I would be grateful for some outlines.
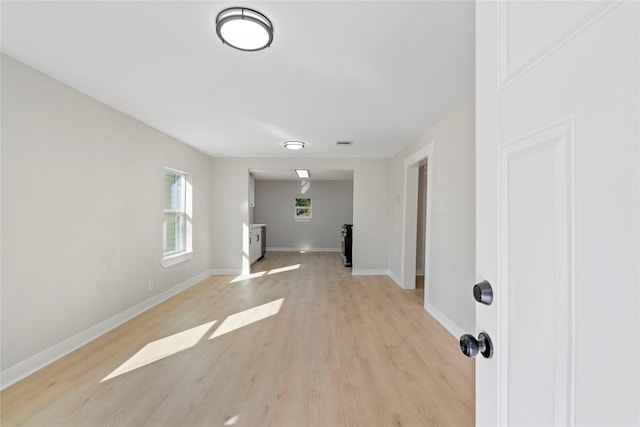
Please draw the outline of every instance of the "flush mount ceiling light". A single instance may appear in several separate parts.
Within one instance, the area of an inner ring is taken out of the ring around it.
[[[305,143],[301,141],[288,141],[284,142],[284,147],[291,150],[299,150],[305,147]]]
[[[310,175],[309,170],[305,169],[295,169],[296,175],[297,173],[298,178],[310,178]]]
[[[273,26],[270,20],[264,15],[252,9],[241,7],[234,7],[225,9],[219,13],[216,19],[216,31],[219,38],[226,44],[236,49],[246,51],[257,51],[269,47],[273,39]]]

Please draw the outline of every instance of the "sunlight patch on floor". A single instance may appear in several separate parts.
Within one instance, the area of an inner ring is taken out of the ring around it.
[[[268,272],[266,271],[263,271],[259,272],[243,275],[236,276],[230,283],[235,283],[240,281],[247,280],[260,277],[266,274]]]
[[[217,322],[215,320],[178,333],[150,342],[116,369],[99,382],[103,382],[145,366],[193,347],[198,344]],[[222,322],[209,338],[210,340],[272,316],[278,314],[285,298],[281,298],[231,315]]]
[[[103,382],[123,374],[134,370],[175,354],[195,346],[206,334],[217,321],[216,320],[195,327],[149,343],[124,363],[99,382]]]
[[[232,417],[224,423],[225,426],[234,425],[239,421],[240,417],[240,415],[236,415]]]
[[[270,270],[267,274],[270,275],[280,273],[282,272],[295,270],[300,268],[300,264],[294,264],[296,265],[292,265],[284,267],[274,269]]]
[[[229,316],[225,319],[209,338],[210,340],[243,327],[272,316],[278,313],[285,298],[281,298],[271,302],[260,305]]]
[[[233,279],[228,283],[234,283],[255,278],[263,277],[265,274],[269,275],[295,270],[300,268],[301,264],[295,264],[289,266],[272,269],[267,271],[255,272],[255,273],[239,275]]]

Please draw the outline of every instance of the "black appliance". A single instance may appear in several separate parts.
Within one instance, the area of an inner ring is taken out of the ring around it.
[[[261,258],[264,258],[266,254],[266,225],[262,226],[261,227],[261,232],[260,236],[261,246],[261,251],[262,255]]]
[[[341,229],[342,251],[342,255],[343,263],[345,267],[352,267],[352,224],[344,224]]]

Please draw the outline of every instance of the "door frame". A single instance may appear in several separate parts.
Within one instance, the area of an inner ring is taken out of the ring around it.
[[[401,282],[402,289],[415,289],[416,273],[416,258],[417,244],[416,240],[418,205],[419,171],[420,164],[424,159],[427,163],[426,172],[427,176],[426,197],[427,202],[426,211],[424,263],[424,302],[426,307],[430,274],[430,266],[428,262],[431,249],[431,215],[433,203],[432,190],[432,174],[433,170],[435,141],[432,141],[408,157],[404,161],[404,190],[402,248],[401,263],[402,267]]]

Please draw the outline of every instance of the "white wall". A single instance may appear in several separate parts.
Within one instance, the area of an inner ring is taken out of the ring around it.
[[[1,327],[3,384],[7,370],[21,364],[28,370],[66,348],[60,344],[93,327],[191,279],[208,274],[212,255],[210,234],[211,158],[7,56],[2,56],[2,220]],[[194,187],[193,242],[194,254],[191,260],[165,269],[161,266],[162,248],[163,170],[166,166],[190,172]],[[36,355],[53,347],[57,349],[41,357]],[[148,291],[148,280],[154,280],[154,290]]]
[[[346,223],[353,223],[353,181],[331,181],[255,180],[256,201],[254,212],[255,222],[267,224],[267,250],[330,250],[339,251],[341,247],[341,226]],[[300,221],[294,218],[294,201],[295,197],[306,197],[312,199],[312,219]]]
[[[243,253],[247,253],[247,248],[242,246],[246,240],[245,229],[249,222],[248,195],[250,169],[292,169],[296,168],[354,170],[353,189],[353,222],[354,226],[353,269],[354,274],[386,274],[388,270],[388,239],[389,159],[313,158],[219,158],[213,160],[212,182],[212,198],[215,202],[212,208],[212,226],[214,239],[213,260],[215,272],[239,273],[248,270],[248,264],[243,261]]]
[[[392,276],[397,279],[402,277],[403,211],[405,160],[423,149],[430,143],[434,143],[433,154],[428,163],[431,174],[431,198],[427,201],[431,206],[431,220],[430,251],[427,262],[428,275],[425,279],[425,307],[454,334],[460,331],[473,331],[475,323],[475,310],[472,292],[475,276],[475,140],[474,97],[468,97],[423,133],[417,141],[393,157],[391,167],[391,194],[389,238],[389,266]]]

